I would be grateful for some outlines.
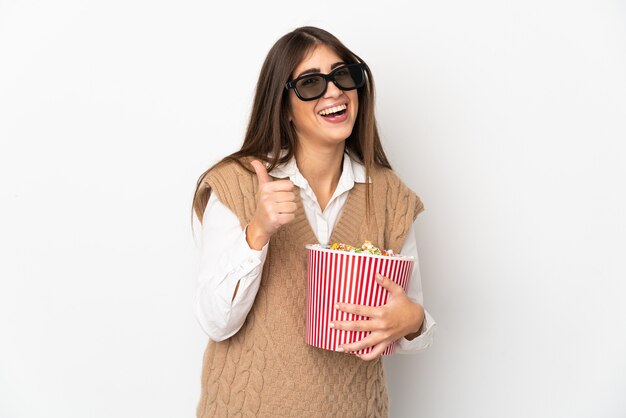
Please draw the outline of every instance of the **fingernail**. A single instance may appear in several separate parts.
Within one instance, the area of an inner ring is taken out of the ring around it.
[[[330,328],[335,328],[335,326],[334,322],[330,322],[329,325]]]
[[[383,280],[383,276],[379,274],[378,275],[377,273],[376,278],[378,281],[382,281]]]
[[[335,304],[335,309],[339,309],[339,304],[337,304],[339,303]]]
[[[344,352],[344,348],[340,347],[339,347],[335,350],[338,352]]]

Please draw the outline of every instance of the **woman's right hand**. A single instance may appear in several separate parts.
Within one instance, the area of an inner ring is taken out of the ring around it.
[[[249,247],[256,250],[261,250],[271,237],[280,227],[293,221],[295,217],[295,212],[297,208],[296,201],[296,196],[293,190],[295,185],[289,180],[281,180],[273,181],[269,175],[264,164],[257,160],[250,162],[257,174],[259,185],[259,190],[256,210],[246,230],[246,237]]]

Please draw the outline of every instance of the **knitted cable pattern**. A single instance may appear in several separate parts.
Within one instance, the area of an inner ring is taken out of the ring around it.
[[[254,303],[241,329],[229,339],[219,342],[209,341],[203,360],[202,387],[197,413],[198,418],[224,417],[386,417],[388,413],[388,400],[382,361],[378,359],[366,363],[353,355],[322,350],[305,344],[306,286],[306,244],[317,242],[301,203],[297,198],[298,209],[294,221],[280,229],[270,241],[259,290]],[[361,243],[367,239],[381,246],[399,251],[420,207],[419,198],[402,183],[392,171],[378,168],[372,172],[374,209],[368,219],[364,214],[366,184],[356,184],[350,192],[342,213],[331,235],[330,242]],[[255,176],[233,162],[211,170],[204,179],[221,202],[236,214],[243,229],[254,214],[258,184]]]

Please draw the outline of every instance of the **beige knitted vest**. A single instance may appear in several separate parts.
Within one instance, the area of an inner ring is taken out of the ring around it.
[[[296,191],[298,205],[295,220],[278,231],[270,241],[259,290],[254,303],[241,329],[233,336],[222,342],[209,341],[203,360],[201,397],[197,409],[197,417],[387,417],[388,403],[385,379],[381,360],[363,361],[353,355],[309,347],[305,342],[306,266],[306,244],[317,242]],[[361,243],[368,238],[375,245],[399,252],[416,216],[424,209],[421,201],[391,170],[378,168],[372,171],[373,210],[367,223],[365,212],[365,184],[357,183],[350,192],[342,214],[331,235],[330,242]],[[243,229],[255,211],[258,186],[256,176],[233,162],[211,170],[204,180],[221,201],[237,215]]]

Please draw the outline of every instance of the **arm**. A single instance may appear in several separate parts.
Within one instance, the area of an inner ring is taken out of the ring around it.
[[[258,251],[250,248],[246,240],[246,228],[242,231],[238,218],[212,194],[209,199],[203,217],[201,237],[200,262],[195,303],[195,315],[202,329],[212,340],[221,341],[234,335],[242,326],[251,308],[259,288],[264,261],[267,253],[267,244]]]
[[[256,160],[251,163],[258,177],[259,187],[256,209],[247,227],[242,231],[237,217],[222,204],[214,195],[210,196],[203,216],[201,261],[196,300],[196,316],[203,329],[213,340],[220,341],[232,336],[241,328],[252,306],[259,288],[264,261],[267,254],[267,245],[272,235],[282,226],[292,221],[297,208],[293,183],[288,180],[272,181],[263,163]]]
[[[391,280],[380,275],[376,275],[378,284],[389,292],[389,298],[386,305],[375,307],[343,303],[338,303],[336,308],[342,311],[368,317],[368,320],[344,321],[334,321],[330,326],[338,329],[358,331],[370,331],[369,335],[354,343],[339,346],[338,351],[354,352],[369,347],[373,347],[372,352],[358,356],[365,360],[370,360],[379,356],[389,344],[399,339],[398,352],[412,352],[426,348],[430,345],[435,326],[431,316],[423,310],[422,301],[421,283],[417,258],[417,253],[413,228],[411,228],[401,252],[404,255],[413,255],[416,260],[410,285],[406,292],[398,285]]]
[[[403,353],[401,354],[413,353],[427,348],[432,344],[436,323],[431,315],[424,309],[424,320],[420,329],[417,333],[409,334],[399,340],[396,349],[396,353]],[[423,296],[416,239],[414,229],[412,226],[408,234],[400,254],[413,256],[415,259],[411,280],[407,289],[407,296],[412,302],[423,305]]]

